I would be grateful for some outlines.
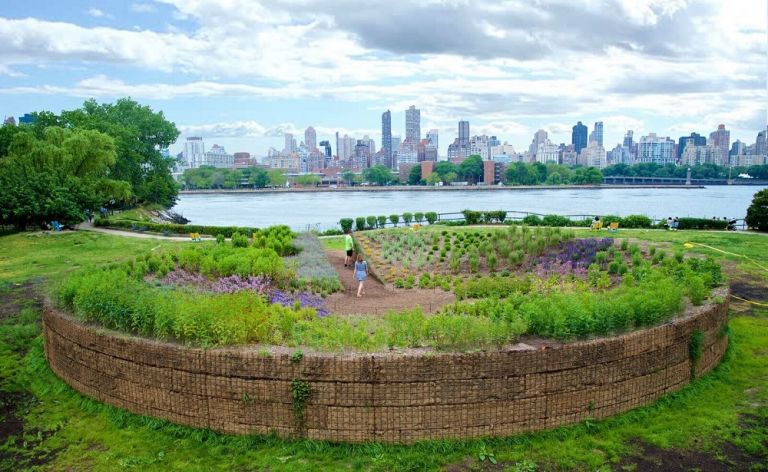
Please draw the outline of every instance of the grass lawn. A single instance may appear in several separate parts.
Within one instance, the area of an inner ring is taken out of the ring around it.
[[[44,285],[17,284],[42,277],[48,282],[76,267],[124,259],[169,242],[118,237],[89,233],[46,236],[20,234],[0,237],[0,396],[5,422],[0,432],[0,470],[181,470],[185,471],[232,470],[439,470],[449,467],[453,470],[637,470],[637,456],[661,449],[674,449],[676,454],[694,461],[703,457],[734,462],[730,466],[765,470],[768,441],[768,309],[755,306],[748,316],[734,316],[731,321],[731,345],[725,361],[716,370],[681,391],[652,405],[605,421],[591,422],[541,433],[489,440],[423,442],[409,447],[374,444],[349,445],[300,440],[288,441],[270,437],[237,437],[220,435],[138,416],[99,403],[79,395],[53,375],[44,360],[39,324],[39,304],[34,293],[43,291]],[[685,242],[699,243],[751,257],[761,265],[768,265],[768,237],[734,233],[639,231],[625,231],[617,235],[681,245]],[[732,265],[739,276],[768,290],[768,279],[754,263],[697,246],[694,250],[737,263]],[[323,238],[324,246],[342,250],[343,238]]]

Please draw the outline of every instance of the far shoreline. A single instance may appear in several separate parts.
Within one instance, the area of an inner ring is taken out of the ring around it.
[[[324,192],[335,193],[358,192],[382,192],[423,191],[427,192],[444,191],[505,191],[528,190],[590,190],[613,189],[702,189],[707,187],[703,185],[665,185],[661,184],[645,185],[629,184],[625,185],[617,184],[599,185],[544,185],[522,186],[434,186],[340,186],[336,188],[326,187],[299,187],[277,188],[250,188],[228,189],[209,189],[179,190],[180,195],[211,194],[266,193],[307,193]]]

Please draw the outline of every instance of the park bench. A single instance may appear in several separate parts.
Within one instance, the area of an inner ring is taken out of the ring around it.
[[[618,232],[619,224],[619,222],[611,222],[608,227],[608,231],[613,233]]]

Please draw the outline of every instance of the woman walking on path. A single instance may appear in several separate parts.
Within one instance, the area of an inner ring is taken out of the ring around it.
[[[355,277],[359,284],[357,293],[357,297],[361,297],[364,293],[364,282],[368,276],[368,267],[367,263],[364,259],[362,254],[358,254],[354,269],[355,269]]]

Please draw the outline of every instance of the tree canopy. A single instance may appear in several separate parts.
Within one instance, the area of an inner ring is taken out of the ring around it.
[[[13,224],[20,228],[52,220],[73,224],[84,220],[84,210],[142,202],[172,206],[177,199],[178,187],[171,177],[172,159],[165,157],[160,153],[177,139],[179,132],[174,124],[166,120],[162,112],[157,112],[126,97],[113,104],[99,104],[93,100],[86,101],[81,108],[62,112],[60,116],[50,112],[34,112],[32,123],[0,127],[0,164],[2,168],[0,195],[0,221],[4,224]]]
[[[4,157],[0,158],[0,222],[23,229],[30,225],[58,220],[64,224],[76,224],[83,220],[85,209],[95,210],[105,202],[125,202],[131,198],[130,184],[112,178],[110,171],[116,160],[115,144],[113,138],[103,133],[93,130],[47,127],[39,138],[33,133],[22,129],[13,136]]]
[[[397,180],[393,175],[390,169],[383,165],[376,165],[363,171],[363,176],[365,180],[371,183],[378,185],[386,185]]]

